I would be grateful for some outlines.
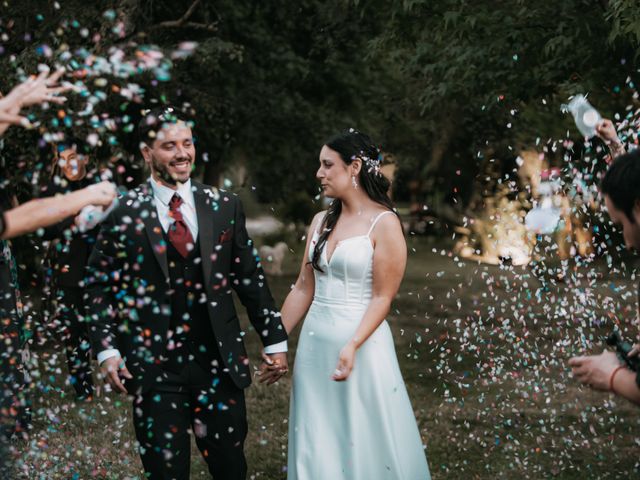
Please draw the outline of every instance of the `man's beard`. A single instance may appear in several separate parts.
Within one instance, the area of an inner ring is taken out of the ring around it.
[[[190,176],[186,178],[183,182],[177,178],[172,177],[170,173],[167,170],[165,166],[156,160],[152,153],[151,158],[151,166],[153,173],[154,171],[161,180],[168,185],[175,186],[179,183],[183,183],[187,181]],[[189,163],[191,163],[191,159],[188,157]]]

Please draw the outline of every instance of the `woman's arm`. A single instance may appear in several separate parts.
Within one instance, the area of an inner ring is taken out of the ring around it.
[[[4,232],[0,235],[0,239],[8,239],[31,232],[44,227],[60,222],[69,216],[77,214],[82,208],[88,205],[109,206],[115,198],[117,192],[115,186],[109,182],[102,182],[65,195],[41,199],[32,200],[13,209],[4,212]]]
[[[386,215],[380,219],[374,230],[372,239],[375,244],[373,258],[373,285],[372,298],[360,323],[350,341],[341,350],[336,370],[333,375],[333,379],[337,381],[343,381],[347,379],[354,365],[356,350],[365,342],[384,320],[389,311],[393,300],[398,290],[404,274],[407,258],[406,244],[399,219],[394,215]]]
[[[610,119],[604,119],[596,126],[596,133],[607,145],[610,151],[612,159],[626,153],[625,148],[618,136],[614,125]]]
[[[592,387],[597,390],[606,391],[610,391],[635,403],[640,405],[640,389],[636,383],[636,373],[632,371],[622,364],[615,353],[611,351],[605,351],[599,355],[584,356],[574,357],[569,360],[573,375],[582,383]]]
[[[299,275],[289,294],[287,296],[281,310],[282,322],[288,335],[305,316],[313,300],[314,295],[315,283],[313,268],[308,260],[313,234],[325,212],[321,212],[316,215],[312,221],[308,231],[306,244]]]

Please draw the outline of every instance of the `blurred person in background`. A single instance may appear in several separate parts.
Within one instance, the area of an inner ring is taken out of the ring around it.
[[[607,171],[601,183],[601,192],[604,197],[605,206],[613,223],[621,227],[626,248],[630,250],[640,250],[640,151],[635,151],[617,156]],[[572,357],[569,362],[573,374],[580,382],[597,390],[612,392],[640,405],[640,378],[637,373],[626,366],[613,351],[605,351],[598,355]],[[637,356],[640,351],[640,344],[634,346],[629,355]]]
[[[48,248],[45,261],[48,265],[49,279],[49,292],[53,313],[53,325],[56,331],[60,333],[64,344],[71,384],[78,400],[90,399],[93,395],[93,383],[90,364],[90,347],[87,326],[85,322],[83,295],[83,281],[89,256],[96,241],[98,227],[83,232],[76,226],[74,217],[69,217],[44,229],[43,238],[52,241]],[[80,190],[98,182],[102,178],[110,178],[110,172],[104,171],[100,174],[97,169],[92,169],[88,146],[78,138],[67,135],[66,140],[54,146],[54,156],[50,180],[43,194],[47,196],[60,195]]]

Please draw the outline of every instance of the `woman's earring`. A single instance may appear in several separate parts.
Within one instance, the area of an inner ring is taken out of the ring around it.
[[[352,175],[352,184],[354,189],[357,189],[358,187],[358,183],[357,183],[355,175]]]

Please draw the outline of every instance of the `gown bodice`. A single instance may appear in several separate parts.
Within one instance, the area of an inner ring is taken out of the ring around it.
[[[335,303],[367,305],[372,298],[373,268],[373,247],[370,235],[379,219],[384,215],[393,212],[385,211],[376,216],[367,234],[353,236],[338,242],[329,258],[327,248],[328,241],[324,246],[320,256],[319,265],[323,271],[314,270],[315,285],[314,300]],[[309,251],[309,262],[319,238],[319,233],[314,229]]]

